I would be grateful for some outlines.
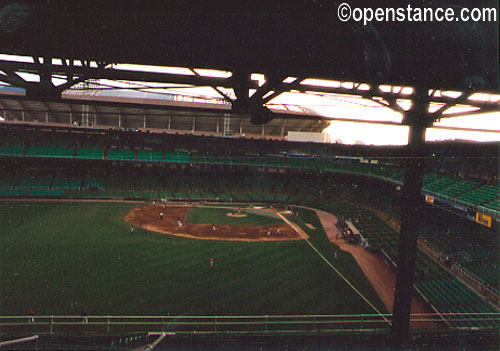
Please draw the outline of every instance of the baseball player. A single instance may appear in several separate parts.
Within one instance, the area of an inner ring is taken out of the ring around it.
[[[84,308],[81,313],[82,319],[82,323],[87,324],[88,324],[88,314],[86,309]]]
[[[212,256],[209,260],[211,269],[213,269],[214,265],[214,259]]]
[[[35,323],[35,315],[32,309],[29,309],[28,313],[29,319],[29,323]]]

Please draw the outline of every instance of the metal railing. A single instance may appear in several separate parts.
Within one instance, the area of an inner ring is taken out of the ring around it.
[[[4,333],[15,332],[48,333],[54,334],[91,332],[107,334],[112,333],[141,332],[171,332],[181,334],[288,334],[299,333],[332,333],[388,331],[390,327],[389,323],[392,318],[391,314],[363,314],[347,315],[288,315],[242,316],[86,316],[35,316],[33,321],[30,316],[0,316],[0,327]],[[449,313],[445,314],[413,314],[410,321],[421,323],[423,329],[426,322],[432,325],[444,318],[448,321],[455,322],[466,321],[471,330],[479,329],[481,325],[500,326],[500,313]]]

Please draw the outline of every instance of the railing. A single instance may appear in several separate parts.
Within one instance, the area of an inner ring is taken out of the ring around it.
[[[471,287],[488,301],[495,305],[497,308],[500,307],[500,294],[495,288],[489,287],[485,281],[474,274],[470,272],[466,269],[456,264],[452,264],[450,268],[459,277],[465,282],[471,286]]]
[[[26,343],[35,342],[39,339],[38,335],[34,335],[34,336],[17,339],[2,341],[0,341],[0,348],[4,347],[9,346],[17,345]]]
[[[459,265],[455,263],[448,267],[448,269],[455,274],[454,275],[472,288],[477,293],[485,298],[498,308],[500,305],[500,293],[491,287],[489,287],[485,281]],[[418,243],[419,249],[437,261],[442,265],[445,265],[445,258],[446,254],[442,253],[435,245],[424,239],[419,238]]]
[[[358,314],[356,315],[313,315],[249,316],[87,316],[37,316],[33,319],[29,316],[0,316],[0,327],[4,333],[22,332],[59,334],[64,333],[102,333],[153,332],[168,332],[180,334],[278,334],[331,333],[362,332],[371,333],[375,331],[388,332],[392,315],[388,314]],[[488,321],[488,325],[500,325],[500,313],[450,313],[446,314],[412,314],[411,322],[432,324],[444,318],[448,321],[456,322],[467,321],[471,330],[480,329],[474,325],[481,325],[481,321]]]

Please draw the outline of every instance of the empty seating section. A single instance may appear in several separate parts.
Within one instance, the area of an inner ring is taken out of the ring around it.
[[[0,196],[9,197],[19,197],[30,196],[31,190],[25,189],[19,190],[21,189],[6,189],[0,188]]]
[[[57,142],[53,142],[43,141],[45,142],[40,142],[30,145],[26,154],[26,156],[31,157],[40,157],[63,158],[72,158],[75,152],[74,148],[66,145],[58,145]]]
[[[500,190],[498,186],[489,185],[485,185],[474,189],[471,191],[461,195],[457,197],[457,201],[458,200],[465,203],[469,203],[475,205],[481,205],[486,204],[500,197]]]
[[[427,215],[426,218],[424,232],[422,237],[435,248],[435,251],[441,252],[442,260],[447,256],[450,262],[460,267],[476,278],[495,290],[500,291],[498,272],[499,271],[495,268],[499,266],[500,259],[498,252],[500,244],[498,240],[498,233],[494,230],[484,228],[468,219],[449,214],[445,211],[436,208],[432,210],[432,215]]]
[[[104,150],[103,148],[91,147],[80,147],[82,148],[78,148],[76,154],[76,158],[85,159],[103,159],[104,155]]]
[[[136,159],[136,155],[135,151],[136,150],[111,148],[107,150],[107,158],[110,160],[128,161],[132,161]]]
[[[500,266],[498,261],[494,259],[487,259],[489,260],[476,261],[468,263],[462,263],[461,266],[476,277],[480,278],[486,284],[490,287],[497,288],[499,287],[499,274]]]
[[[148,150],[137,150],[137,160],[140,161],[158,162],[162,162],[163,160],[163,156],[162,152],[158,151]]]
[[[482,205],[484,207],[488,209],[493,210],[499,212],[500,212],[500,199],[497,198],[497,199],[490,201],[489,202]]]
[[[316,155],[311,156],[287,154],[253,155],[238,154],[229,148],[226,154],[216,155],[197,155],[195,150],[192,155],[185,151],[175,151],[158,150],[163,144],[160,139],[151,137],[147,139],[150,144],[136,151],[119,146],[108,147],[99,136],[78,135],[76,143],[77,147],[73,147],[76,142],[64,133],[59,133],[56,140],[53,135],[45,140],[41,134],[32,139],[7,135],[0,142],[0,156],[35,157],[91,159],[106,159],[116,161],[134,161],[216,165],[303,169],[311,169],[368,175],[389,179],[400,184],[404,181],[404,172],[396,166],[379,164],[377,160],[346,159]],[[498,185],[482,185],[478,183],[450,176],[432,173],[425,175],[423,182],[423,192],[439,197],[471,206],[480,206],[492,211],[500,211],[500,193]],[[169,144],[171,150],[173,145]],[[122,143],[118,145],[127,145]]]
[[[51,189],[52,175],[48,174],[39,174],[35,172],[24,174],[20,177],[19,181],[15,189]]]
[[[189,164],[190,162],[190,155],[186,152],[178,152],[178,162],[181,163]]]
[[[176,163],[190,163],[190,155],[186,152],[165,152],[164,155],[165,162]]]
[[[29,195],[33,197],[62,197],[63,193],[63,189],[32,189]]]
[[[114,173],[105,177],[105,181],[104,186],[106,190],[116,190],[125,191],[134,190],[135,186],[135,177],[131,170],[130,172],[126,172]]]
[[[7,173],[3,172],[0,176],[0,188],[3,189],[13,189],[19,177],[19,175],[15,173]]]
[[[58,174],[54,177],[52,185],[52,189],[58,189],[79,190],[81,187],[81,177],[67,177],[66,175],[62,174]]]
[[[89,174],[84,177],[82,189],[87,190],[103,190],[104,188],[104,184],[102,178],[104,177],[96,175],[90,174]]]
[[[429,192],[434,193],[439,193],[445,188],[457,181],[457,179],[447,176],[436,174],[428,174],[424,176],[422,189]]]
[[[445,318],[449,319],[452,325],[458,327],[499,327],[498,321],[492,320],[485,320],[481,317],[480,313],[493,313],[497,312],[494,308],[485,303],[477,295],[464,285],[454,278],[448,278],[446,279],[437,279],[417,282],[416,287],[429,298],[437,309],[442,313],[451,313],[454,315],[447,315]]]
[[[205,164],[226,165],[231,165],[232,163],[232,161],[230,157],[226,157],[208,156],[202,156],[202,158],[198,160],[202,162],[199,162]],[[193,159],[193,158],[194,157],[190,158]]]
[[[251,156],[243,155],[241,156],[235,156],[230,159],[230,160],[233,165],[240,166],[258,166],[260,161],[259,160],[257,156]]]
[[[1,144],[0,145],[0,155],[5,156],[23,156],[25,152],[26,148],[26,147],[23,142],[12,142],[8,140],[6,140]]]
[[[467,192],[479,186],[479,184],[474,182],[460,180],[443,189],[440,193],[445,195],[451,198],[455,198],[457,196]]]

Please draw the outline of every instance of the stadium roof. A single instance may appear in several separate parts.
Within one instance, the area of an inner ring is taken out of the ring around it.
[[[0,89],[0,112],[6,120],[22,122],[35,122],[57,124],[71,124],[76,123],[104,127],[166,130],[172,132],[187,132],[197,134],[234,136],[246,135],[250,137],[279,138],[287,137],[288,131],[321,132],[328,126],[329,122],[320,118],[301,119],[305,111],[295,116],[292,111],[277,116],[270,122],[264,125],[251,124],[248,116],[221,113],[221,109],[226,108],[229,113],[229,106],[223,105],[214,110],[209,104],[203,102],[185,101],[182,96],[161,94],[161,99],[155,94],[136,91],[99,91],[92,95],[74,94],[70,91],[61,102],[41,101],[25,99],[23,90],[5,87]]]
[[[112,63],[150,64],[164,66],[203,67],[241,72],[258,72],[270,76],[285,76],[312,77],[400,85],[424,85],[438,89],[462,90],[472,88],[488,91],[498,91],[499,75],[498,20],[458,22],[434,21],[430,22],[396,21],[363,23],[354,21],[342,22],[337,16],[339,2],[323,0],[265,0],[239,1],[221,0],[212,2],[160,0],[123,2],[118,0],[73,2],[63,0],[45,1],[4,1],[0,14],[0,52],[39,56],[77,58]],[[462,1],[423,2],[428,7],[448,7],[459,8],[463,6],[498,8],[497,0],[477,1]],[[351,8],[401,7],[401,1],[386,0],[382,4],[364,0],[349,0]],[[422,7],[422,1],[408,1],[409,6]]]
[[[220,1],[201,4],[190,1],[170,1],[130,2],[106,1],[78,3],[57,0],[53,1],[2,1],[0,12],[0,53],[24,55],[24,61],[10,58],[0,59],[0,82],[23,88],[26,96],[17,100],[65,103],[75,98],[79,104],[84,98],[91,105],[116,105],[114,112],[134,106],[147,121],[150,110],[165,110],[160,115],[183,116],[184,129],[197,124],[199,117],[207,117],[217,110],[219,115],[236,121],[236,130],[257,132],[267,128],[274,135],[282,136],[298,116],[313,120],[293,127],[322,131],[329,123],[316,121],[322,117],[399,125],[407,123],[403,117],[416,97],[414,87],[427,92],[432,122],[464,113],[463,107],[473,113],[499,111],[498,19],[455,23],[434,21],[427,23],[390,21],[362,23],[354,21],[343,22],[337,17],[338,3],[323,0],[234,2]],[[337,99],[342,95],[362,98],[396,113],[392,118],[349,118],[292,100],[300,98],[294,93],[314,94]],[[114,85],[134,83],[135,88],[125,87],[118,93],[100,91],[85,98],[73,96],[67,89],[90,79]],[[461,9],[465,6],[498,10],[498,2],[488,1],[468,1],[425,3],[425,7]],[[192,94],[192,101],[179,100],[191,88],[211,89],[216,95]],[[4,108],[8,117],[23,111],[5,95]],[[373,8],[377,4],[363,0],[353,0],[348,3],[354,8]],[[264,128],[245,126],[244,117],[254,124],[265,124],[276,119]],[[402,3],[393,0],[384,2],[384,6],[397,8]],[[488,93],[486,100],[473,99],[477,92]],[[166,91],[159,100],[147,92],[158,93],[161,88]],[[477,124],[473,129],[486,131],[492,128]],[[140,103],[133,89],[144,92]],[[165,120],[156,123],[153,118],[145,125],[166,124]],[[121,124],[107,119],[103,113],[99,121]],[[422,3],[410,1],[409,6],[422,7]],[[217,121],[215,125],[203,129],[217,130]],[[252,78],[258,72],[263,80]],[[290,98],[283,102],[281,98],[287,94]],[[31,111],[24,110],[24,120]],[[185,92],[172,94],[173,89]],[[174,95],[175,103],[167,101]],[[458,128],[450,124],[443,128]]]

